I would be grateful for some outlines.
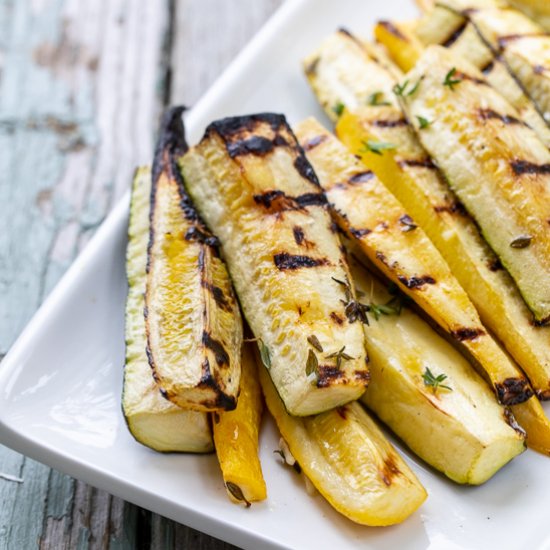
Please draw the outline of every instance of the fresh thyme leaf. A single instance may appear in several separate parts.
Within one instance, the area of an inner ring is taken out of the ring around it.
[[[398,96],[403,96],[406,89],[409,83],[409,80],[405,80],[403,84],[401,84],[397,83],[393,88],[393,92]]]
[[[341,301],[345,307],[344,311],[349,323],[353,323],[359,320],[361,322],[369,326],[369,323],[367,313],[370,309],[368,305],[359,302],[350,298],[347,302],[342,300]]]
[[[341,116],[344,111],[345,107],[345,106],[342,102],[338,101],[332,108],[333,112],[339,117]]]
[[[416,116],[417,120],[418,118],[419,125],[419,129],[425,129],[429,127],[433,122],[421,116]]]
[[[453,78],[457,72],[456,68],[454,66],[446,75],[443,85],[449,87],[451,91],[454,91],[454,86],[455,86],[461,82],[462,82],[462,78]]]
[[[325,356],[328,359],[336,358],[336,367],[339,368],[341,367],[342,360],[353,360],[354,358],[344,352],[345,348],[345,344],[341,349],[336,352],[334,352]]]
[[[345,288],[345,292],[347,301],[350,301],[352,298],[351,289],[349,283],[345,281],[331,277],[333,280]]]
[[[271,360],[270,353],[268,348],[260,338],[259,342],[260,346],[260,356],[263,363],[266,368],[269,369],[271,368]]]
[[[227,489],[236,500],[240,501],[245,503],[247,508],[251,506],[251,503],[245,498],[243,493],[240,487],[236,484],[228,481],[225,485]]]
[[[396,296],[389,301],[385,304],[381,304],[369,303],[370,310],[377,322],[382,315],[390,316],[388,315],[399,315],[402,309],[402,305],[401,301]]]
[[[384,101],[384,96],[383,92],[378,91],[370,95],[367,101],[368,104],[374,106],[387,106],[392,104],[388,101]]]
[[[510,243],[510,247],[518,249],[525,248],[529,246],[532,240],[532,236],[528,235],[523,235],[516,238]]]
[[[434,395],[440,387],[447,390],[452,391],[452,388],[441,383],[447,379],[447,375],[442,374],[435,376],[427,366],[426,369],[422,377],[426,386],[432,387]]]
[[[308,342],[317,350],[320,352],[323,352],[323,348],[318,338],[314,335],[311,335],[307,337]]]
[[[421,76],[411,89],[407,91],[408,85],[409,87],[410,81],[406,80],[401,84],[397,84],[393,87],[393,91],[396,95],[401,97],[410,96],[414,94],[418,89],[421,83],[425,76]]]
[[[314,352],[310,349],[308,355],[306,363],[306,375],[309,376],[313,374],[317,374],[318,368],[318,361],[317,357]]]
[[[382,155],[384,150],[389,150],[396,149],[396,145],[392,143],[372,140],[363,140],[362,143],[364,147],[363,149],[359,151],[360,153],[371,152],[378,155]]]
[[[403,225],[402,231],[404,232],[408,232],[413,230],[417,228],[418,226],[414,222],[410,216],[406,214],[405,214],[399,218],[399,222]]]

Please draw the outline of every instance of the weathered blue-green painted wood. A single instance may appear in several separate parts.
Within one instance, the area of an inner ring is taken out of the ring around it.
[[[191,105],[282,0],[0,0],[0,360],[29,319],[96,229],[116,199],[127,189],[135,165],[149,162],[159,113],[166,99]],[[0,550],[99,548],[159,548],[228,549],[233,547],[173,522],[135,507],[0,446],[0,497]],[[166,77],[170,66],[172,77],[170,86]]]

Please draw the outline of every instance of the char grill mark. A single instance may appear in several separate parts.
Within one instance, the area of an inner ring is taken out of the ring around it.
[[[313,268],[321,266],[330,265],[330,262],[325,258],[313,258],[309,256],[301,255],[295,255],[287,253],[281,253],[273,255],[275,265],[280,271],[289,270],[294,270],[304,268]]]
[[[481,72],[485,75],[487,75],[491,73],[491,72],[494,68],[495,64],[493,60],[492,60],[486,64],[482,69],[481,67]]]
[[[409,278],[401,275],[397,278],[403,285],[409,289],[413,289],[420,288],[427,284],[431,285],[436,283],[435,279],[428,275],[426,275],[419,277],[414,276]]]
[[[504,125],[521,125],[525,126],[524,122],[513,116],[501,114],[491,109],[478,109],[478,117],[482,120],[497,120],[501,121]]]
[[[207,331],[203,331],[202,342],[204,346],[211,350],[214,354],[217,363],[219,367],[228,366],[230,361],[229,356],[222,343],[212,337]]]
[[[332,366],[320,365],[317,370],[318,376],[316,384],[318,388],[322,388],[331,386],[336,381],[343,377],[343,373],[338,367]]]
[[[369,171],[365,171],[357,173],[348,178],[347,182],[352,185],[367,182],[374,178],[374,174],[372,171],[368,170]]]
[[[386,20],[382,21],[378,23],[383,27],[391,34],[392,34],[398,38],[403,41],[408,42],[408,40],[406,36],[391,22]]]
[[[367,228],[356,228],[350,227],[349,231],[354,237],[359,239],[368,234],[371,233],[371,230]]]
[[[508,378],[501,383],[495,384],[495,388],[498,399],[503,405],[515,405],[524,402],[533,395],[533,391],[529,386],[527,380],[524,379]]]
[[[431,158],[425,158],[423,159],[403,159],[398,161],[398,165],[402,168],[407,167],[419,167],[431,169],[437,169]]]
[[[320,206],[325,207],[328,203],[324,193],[307,193],[294,197],[286,195],[282,190],[274,190],[254,195],[253,198],[257,204],[262,206],[271,213],[278,213],[291,210],[298,210],[303,209],[309,206]]]
[[[226,297],[223,289],[206,280],[202,280],[201,285],[208,290],[209,290],[217,305],[221,309],[225,311],[231,311],[231,306]]]
[[[191,226],[187,231],[184,238],[188,241],[195,241],[213,248],[216,249],[219,247],[219,242],[218,238],[211,234],[204,228],[200,228],[200,229],[196,226]]]
[[[465,208],[462,203],[457,200],[450,204],[447,204],[434,206],[434,212],[439,213],[446,212],[452,214],[466,215],[467,213]]]
[[[304,151],[306,152],[310,151],[322,143],[326,141],[327,137],[326,135],[318,135],[302,143],[301,145]]]
[[[464,21],[445,41],[441,44],[442,46],[447,48],[453,45],[463,33],[465,30],[467,25],[467,21]]]
[[[481,336],[486,334],[484,330],[480,328],[471,328],[463,327],[456,330],[451,331],[451,335],[457,340],[462,342],[463,341],[468,341],[473,340]]]
[[[371,125],[381,128],[391,128],[407,126],[409,125],[408,121],[404,118],[392,120],[383,119],[375,120],[370,122]]]
[[[517,159],[510,162],[510,165],[515,175],[519,176],[527,174],[530,175],[545,175],[550,174],[550,164],[543,164],[541,165],[530,162],[526,160]]]

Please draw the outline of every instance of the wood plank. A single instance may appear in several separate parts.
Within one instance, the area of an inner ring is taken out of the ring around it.
[[[0,0],[0,162],[0,264],[2,268],[0,279],[0,354],[4,354],[24,325],[108,212],[114,201],[127,189],[134,165],[149,161],[163,97],[156,84],[166,77],[162,54],[168,21],[168,0],[106,0]],[[3,448],[0,452],[0,471],[23,477],[23,484],[0,480],[0,548],[56,548],[133,546],[138,509]]]
[[[0,358],[77,254],[88,241],[116,199],[127,189],[134,165],[149,162],[162,101],[192,105],[282,0],[60,0],[0,0],[0,210],[0,295],[3,301],[0,311]],[[45,549],[100,548],[198,548],[224,550],[233,547],[129,504],[6,449],[0,447],[0,471],[25,480],[21,483],[0,478],[0,549],[41,547]]]

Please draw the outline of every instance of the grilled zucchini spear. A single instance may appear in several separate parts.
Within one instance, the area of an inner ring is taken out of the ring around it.
[[[220,120],[209,125],[201,142],[183,157],[181,165],[188,189],[202,216],[218,237],[244,313],[254,334],[258,338],[263,360],[289,413],[301,416],[324,411],[358,398],[364,392],[368,379],[362,322],[365,314],[356,299],[345,258],[328,211],[325,197],[314,173],[283,116],[269,113]]]
[[[428,494],[414,474],[359,403],[354,402],[315,416],[297,418],[289,415],[265,369],[260,369],[260,379],[267,406],[291,452],[305,474],[317,489],[337,511],[353,521],[364,525],[385,526],[402,522],[421,506]]]
[[[501,402],[506,404],[521,403],[533,395],[526,379],[511,362],[483,327],[475,308],[437,250],[399,202],[371,171],[367,170],[346,148],[314,121],[309,121],[309,129],[300,130],[302,144],[307,153],[334,208],[339,226],[359,242],[361,249],[377,267],[415,301],[476,360],[487,374]],[[390,105],[375,107],[380,116],[380,126],[407,129],[407,123],[400,111]],[[354,153],[382,156],[396,146],[392,143],[366,139]],[[328,96],[339,87],[319,74],[311,77],[314,86]],[[327,41],[317,55],[319,69],[334,62],[324,54],[324,47],[331,48],[331,41]],[[343,40],[349,41],[347,35],[339,34]],[[374,67],[380,65],[372,61]],[[393,113],[396,117],[388,118]]]
[[[458,483],[480,484],[486,481],[508,462],[524,450],[524,435],[508,411],[497,404],[489,389],[464,357],[403,303],[403,297],[390,292],[352,255],[350,264],[357,289],[368,296],[370,325],[367,346],[369,352],[372,378],[370,385],[361,400],[423,460]]]
[[[438,6],[417,22],[410,23],[380,22],[375,28],[376,39],[385,46],[392,58],[402,70],[407,71],[413,68],[426,46],[432,44],[440,44],[464,57],[482,71],[488,83],[494,88],[518,111],[519,117],[533,129],[546,147],[550,148],[550,128],[535,107],[530,97],[526,94],[505,65],[482,40],[474,26],[463,18],[445,8]]]
[[[465,212],[439,174],[435,166],[420,144],[412,128],[404,123],[402,111],[386,105],[375,105],[361,108],[354,113],[347,109],[340,118],[337,127],[337,134],[353,153],[362,150],[361,157],[400,201],[414,220],[421,226],[446,260],[453,272],[476,306],[484,324],[498,336],[509,352],[527,373],[531,381],[542,397],[550,397],[550,328],[533,327],[531,315],[513,282],[479,234],[476,226]],[[375,62],[357,42],[349,39],[347,35],[338,33],[339,38],[357,58],[354,66],[367,75]],[[333,80],[316,78],[316,91],[339,89],[344,84]],[[365,150],[364,143],[392,143],[395,147],[379,154]],[[348,95],[356,92],[356,101],[360,103],[365,93],[348,84]],[[328,63],[324,48],[317,51],[318,64]],[[395,85],[394,77],[386,71],[386,79]],[[339,58],[333,57],[329,63],[340,63]]]
[[[509,0],[510,4],[527,15],[532,19],[537,22],[549,32],[550,32],[550,3],[546,0]]]
[[[242,340],[242,325],[238,305],[224,264],[218,255],[216,239],[207,231],[186,194],[176,160],[187,148],[185,141],[180,107],[166,112],[154,162],[151,201],[151,218],[146,295],[146,324],[149,360],[155,377],[165,396],[177,405],[202,411],[233,409],[236,405],[240,379],[240,356]]]
[[[550,122],[550,37],[543,28],[520,12],[514,9],[503,7],[501,2],[494,0],[439,0],[438,4],[466,17],[475,27],[480,35],[493,51],[497,55],[504,61],[512,73],[533,100],[539,111]]]
[[[258,454],[258,439],[263,405],[255,358],[250,344],[244,344],[242,351],[242,368],[240,393],[236,409],[232,411],[213,412],[213,433],[216,451],[222,472],[224,481],[228,495],[232,501],[250,506],[251,502],[264,500],[267,496],[265,483]]]
[[[149,231],[151,172],[149,168],[141,168],[136,172],[132,189],[126,267],[129,287],[126,309],[126,364],[124,372],[124,379],[122,404],[124,415],[130,431],[137,441],[155,450],[163,452],[209,452],[213,450],[212,437],[207,413],[184,410],[166,400],[161,394],[158,386],[153,378],[146,354],[146,340],[144,310],[145,298],[147,250]]]
[[[465,60],[452,52],[438,46],[429,46],[414,69],[406,77],[408,81],[420,83],[413,94],[401,93],[401,99],[406,113],[410,120],[427,120],[431,122],[425,129],[415,124],[419,139],[440,168],[460,200],[475,219],[486,239],[514,280],[538,323],[543,324],[550,320],[550,159],[550,153],[531,129],[519,120],[517,112],[494,90],[488,86],[481,73]]]

